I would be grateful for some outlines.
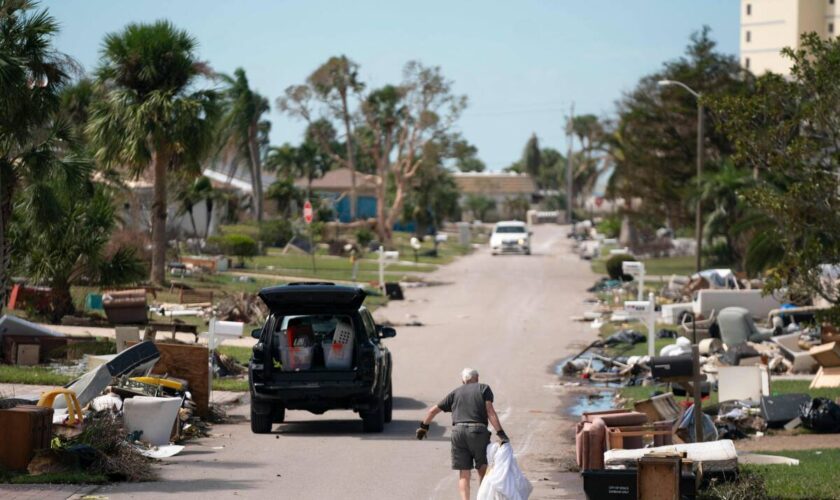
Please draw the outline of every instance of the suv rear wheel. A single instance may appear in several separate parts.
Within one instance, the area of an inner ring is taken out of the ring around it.
[[[384,422],[389,424],[392,420],[393,406],[392,387],[392,383],[389,381],[388,388],[386,392],[386,398],[387,398],[384,402]]]
[[[367,433],[379,433],[384,430],[385,416],[385,401],[380,397],[372,410],[360,412],[363,423],[363,431]]]
[[[251,406],[251,429],[254,434],[261,434],[270,433],[272,429],[272,407],[267,403],[252,401]]]
[[[278,404],[274,406],[272,414],[272,423],[283,423],[285,419],[285,409],[282,405]]]

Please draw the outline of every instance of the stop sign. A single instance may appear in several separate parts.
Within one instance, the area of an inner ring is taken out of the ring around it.
[[[307,224],[311,224],[313,218],[313,214],[312,205],[310,201],[306,199],[303,209],[303,215],[304,219]]]

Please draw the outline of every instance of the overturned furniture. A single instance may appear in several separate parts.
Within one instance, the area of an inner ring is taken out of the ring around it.
[[[109,321],[113,324],[144,324],[148,322],[146,294],[146,289],[131,289],[133,290],[112,291],[104,292],[102,301],[104,310]]]
[[[730,348],[743,344],[748,341],[753,342],[761,342],[768,340],[772,337],[773,330],[764,328],[760,328],[756,326],[750,311],[742,307],[726,307],[720,311],[717,322],[720,329],[721,339],[726,346]]]

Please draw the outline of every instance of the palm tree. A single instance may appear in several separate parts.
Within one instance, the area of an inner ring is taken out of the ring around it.
[[[13,202],[21,188],[30,195],[47,192],[42,181],[52,168],[73,167],[73,162],[64,163],[56,159],[56,149],[69,138],[69,128],[54,119],[59,106],[59,93],[74,65],[72,60],[54,49],[52,42],[58,31],[58,23],[45,10],[35,11],[35,3],[27,0],[0,0],[0,205],[0,310],[5,303],[11,257],[10,227],[13,213]],[[49,206],[48,197],[28,196],[38,203],[39,208],[34,215],[47,218]]]
[[[77,175],[69,175],[56,168],[45,182],[51,201],[52,218],[45,219],[32,212],[34,207],[26,197],[19,198],[17,212],[22,215],[15,218],[13,232],[13,247],[16,257],[15,268],[35,281],[47,283],[52,287],[51,319],[56,322],[75,309],[70,291],[72,285],[118,285],[139,282],[147,272],[132,247],[118,247],[109,251],[108,246],[111,234],[116,225],[115,205],[111,194],[106,187],[90,182],[90,168],[80,168]]]
[[[194,236],[199,237],[194,215],[194,209],[197,204],[203,201],[206,205],[207,209],[206,216],[208,222],[211,215],[212,205],[212,199],[214,198],[213,187],[210,179],[205,176],[200,176],[192,181],[182,182],[176,194],[176,198],[180,204],[176,213],[180,216],[186,214],[189,216]]]
[[[97,84],[102,96],[93,107],[87,131],[95,151],[95,158],[104,165],[128,168],[137,177],[149,168],[153,171],[152,239],[153,243],[151,277],[152,283],[163,284],[165,277],[167,201],[167,172],[176,170],[197,175],[201,164],[212,144],[218,112],[216,93],[212,91],[194,90],[192,86],[200,76],[209,76],[209,68],[197,59],[195,39],[165,20],[149,24],[130,24],[120,32],[108,34],[103,43],[100,65],[97,71]]]
[[[220,121],[221,144],[224,150],[235,162],[244,161],[248,162],[252,186],[256,222],[261,223],[263,219],[262,163],[268,144],[267,136],[270,129],[270,122],[261,119],[270,109],[269,101],[251,88],[244,70],[238,67],[233,76],[219,75],[226,86],[222,94],[224,101],[224,113]]]

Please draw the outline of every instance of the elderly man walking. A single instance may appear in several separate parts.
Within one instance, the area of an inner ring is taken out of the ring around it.
[[[493,405],[494,396],[492,391],[488,385],[479,383],[479,374],[475,369],[465,368],[461,375],[463,384],[451,392],[435,406],[431,407],[416,432],[417,439],[421,440],[426,437],[430,424],[437,414],[443,412],[452,412],[451,452],[452,468],[459,472],[459,489],[462,500],[470,500],[470,475],[473,468],[477,469],[480,484],[486,472],[487,466],[486,448],[490,441],[490,433],[487,427],[489,422],[497,432],[498,437],[502,444],[510,442],[502,428]]]

